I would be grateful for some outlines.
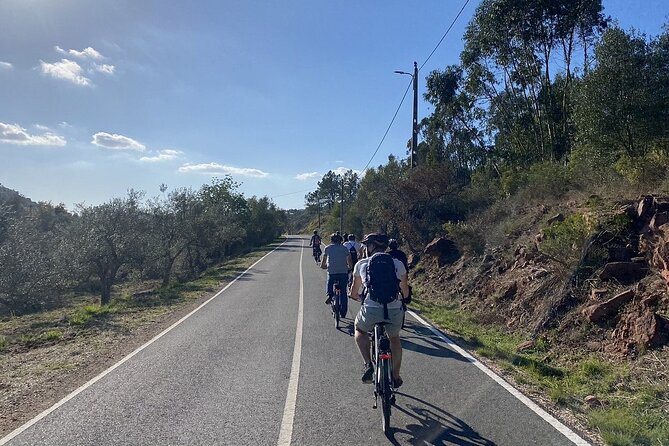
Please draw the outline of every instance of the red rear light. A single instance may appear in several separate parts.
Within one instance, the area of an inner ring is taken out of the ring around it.
[[[391,359],[391,354],[389,353],[383,353],[379,355],[380,359]]]

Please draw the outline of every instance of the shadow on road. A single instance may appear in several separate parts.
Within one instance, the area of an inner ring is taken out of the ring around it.
[[[436,336],[426,327],[412,323],[407,321],[404,328],[405,331],[413,334],[406,335],[402,334],[402,345],[404,349],[431,356],[437,357],[450,358],[464,362],[469,362],[471,361],[449,348],[448,344]],[[411,340],[421,340],[420,344]]]
[[[497,446],[494,442],[484,438],[463,421],[450,413],[425,401],[407,394],[397,392],[398,395],[413,401],[404,407],[395,405],[394,409],[402,412],[416,420],[416,423],[412,423],[403,428],[391,428],[388,438],[392,444],[399,445],[395,437],[398,434],[410,435],[409,444],[414,445],[452,445],[475,446]]]

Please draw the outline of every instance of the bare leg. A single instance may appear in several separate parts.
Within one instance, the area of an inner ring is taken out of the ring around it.
[[[371,362],[370,351],[370,344],[369,337],[368,333],[358,330],[356,326],[355,333],[355,340],[365,364],[369,364]]]
[[[399,335],[394,337],[389,337],[390,345],[392,354],[393,364],[393,377],[395,380],[400,378],[400,372],[402,357],[402,350],[401,341]]]

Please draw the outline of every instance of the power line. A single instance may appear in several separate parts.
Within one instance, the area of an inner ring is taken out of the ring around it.
[[[420,67],[419,69],[422,69],[439,47],[454,25],[466,7],[470,0],[466,0],[462,7],[448,28],[436,46],[432,51],[427,58]]]
[[[364,172],[371,163],[384,141],[392,126],[400,109],[413,82],[413,80],[407,87],[402,98],[398,107],[374,153],[365,167],[362,171]],[[447,29],[435,47],[424,62],[420,66],[419,70],[423,68],[433,55],[439,47],[446,37],[468,4],[470,0],[466,0],[460,10]]]
[[[393,117],[375,151],[370,159],[366,165],[361,171],[364,172],[370,164],[380,148],[383,143],[393,124],[400,109],[413,82],[413,79],[408,85]]]

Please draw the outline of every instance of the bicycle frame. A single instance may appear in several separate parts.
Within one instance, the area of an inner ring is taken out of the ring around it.
[[[373,408],[378,408],[378,398],[381,397],[383,413],[382,416],[382,425],[384,433],[388,434],[391,408],[394,403],[394,393],[392,383],[392,353],[390,347],[390,341],[385,330],[385,323],[377,323],[370,335],[371,340],[370,345],[370,350],[372,361],[374,368],[374,403]]]

